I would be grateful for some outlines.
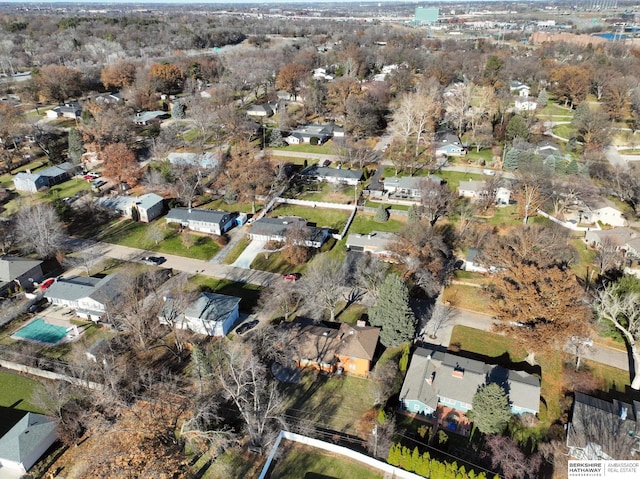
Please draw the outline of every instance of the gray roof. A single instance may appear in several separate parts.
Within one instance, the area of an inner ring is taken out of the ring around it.
[[[42,441],[46,439],[56,428],[56,423],[53,419],[43,415],[27,412],[0,440],[0,457],[20,464],[31,457],[34,451],[38,449]]]
[[[166,217],[167,220],[181,221],[189,221],[189,220],[202,222],[206,223],[223,225],[236,215],[236,213],[230,213],[225,211],[211,210],[206,209],[172,208],[169,212]]]
[[[102,207],[123,212],[129,211],[134,204],[145,210],[146,210],[165,200],[162,197],[154,193],[149,193],[138,197],[134,196],[120,196],[102,197],[97,200],[97,204]]]
[[[64,174],[68,174],[76,167],[69,162],[65,162],[58,165],[51,166],[41,170],[35,172],[29,173],[21,172],[16,174],[14,178],[26,179],[30,179],[33,181],[39,177],[57,177]]]
[[[427,180],[436,183],[442,183],[442,179],[435,175],[430,175],[426,177],[412,176],[393,177],[385,178],[383,182],[386,190],[389,187],[394,187],[400,189],[419,189],[422,181]]]
[[[485,180],[461,180],[459,184],[459,191],[465,191],[482,192],[487,190],[487,186]]]
[[[2,256],[0,259],[0,282],[10,282],[37,266],[42,264],[42,261],[18,257],[6,256]]]
[[[508,393],[510,403],[515,406],[535,411],[539,411],[540,393],[540,381],[538,377],[524,372],[508,370],[500,366],[487,364],[483,362],[440,351],[418,348],[414,354],[414,358],[418,357],[416,367],[413,366],[413,359],[405,380],[407,387],[403,386],[400,399],[416,399],[426,404],[431,404],[421,400],[424,399],[433,402],[433,395],[457,400],[468,404],[472,403],[473,397],[481,385],[489,383],[496,383],[504,386]],[[433,374],[433,380],[431,384],[426,383],[426,379]]]
[[[141,208],[146,210],[164,201],[163,197],[160,196],[154,193],[150,193],[137,197],[133,197],[135,200],[135,204]]]
[[[634,238],[638,238],[638,232],[632,229],[624,227],[618,227],[605,230],[590,230],[590,236],[597,236],[602,242],[606,237],[616,242],[616,244],[621,245]]]
[[[341,169],[325,167],[318,167],[316,164],[301,171],[300,175],[305,176],[309,176],[331,178],[336,178],[353,179],[359,181],[362,177],[363,173],[362,170],[357,170]]]
[[[208,151],[200,154],[189,152],[170,152],[167,156],[168,161],[172,164],[181,164],[198,165],[204,168],[213,168],[219,164],[219,156],[216,152]]]
[[[595,196],[597,197],[585,198],[584,203],[592,210],[596,210],[608,207],[621,211],[614,202],[606,198]]]
[[[147,122],[163,116],[168,115],[168,113],[164,111],[145,111],[137,113],[133,119],[136,122]]]
[[[185,317],[190,318],[195,318],[211,322],[224,322],[233,312],[239,305],[241,299],[237,297],[213,293],[201,293],[197,300],[189,305],[184,312]],[[171,301],[170,297],[167,301]]]
[[[303,225],[308,234],[310,241],[322,241],[326,234],[327,229],[308,225],[305,219],[297,217],[286,217],[270,218],[264,217],[254,222],[251,228],[251,234],[257,235],[286,237],[288,230],[297,225]]]
[[[348,235],[346,243],[348,247],[354,246],[359,247],[366,247],[375,248],[378,250],[386,249],[390,243],[398,239],[398,235],[394,233],[386,232],[373,231],[369,234],[361,234],[353,233]]]
[[[46,291],[44,297],[51,299],[59,299],[69,301],[75,301],[88,297],[104,304],[115,299],[118,294],[118,286],[120,282],[116,280],[120,275],[112,274],[101,278],[82,276],[73,276],[66,278],[58,278]]]
[[[465,258],[467,262],[474,262],[475,260],[482,251],[481,249],[477,248],[469,248],[469,249]]]

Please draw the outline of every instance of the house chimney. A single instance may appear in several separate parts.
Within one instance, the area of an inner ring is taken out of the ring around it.
[[[459,378],[463,378],[464,376],[464,370],[456,368],[452,372],[452,377]]]
[[[626,420],[628,411],[627,408],[628,407],[621,407],[619,416],[622,421]]]
[[[357,320],[356,326],[359,327],[365,327],[366,325],[366,321],[362,320]]]
[[[432,384],[435,377],[435,370],[430,376],[426,378],[426,380],[427,384],[431,385]]]

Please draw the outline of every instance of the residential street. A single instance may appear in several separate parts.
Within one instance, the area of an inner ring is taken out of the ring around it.
[[[452,330],[455,325],[462,325],[481,330],[489,331],[494,321],[490,316],[478,313],[460,309],[456,309],[456,313],[453,319],[439,330],[436,339],[424,338],[428,342],[445,346],[449,345]],[[627,353],[617,350],[597,345],[594,345],[590,351],[583,355],[583,359],[591,360],[627,371],[629,370],[629,359]],[[568,348],[566,352],[573,353]]]

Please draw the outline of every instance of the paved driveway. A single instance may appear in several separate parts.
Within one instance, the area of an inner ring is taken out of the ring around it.
[[[263,251],[267,241],[263,239],[254,239],[244,250],[232,265],[234,267],[246,269],[250,269],[250,265],[258,254]]]

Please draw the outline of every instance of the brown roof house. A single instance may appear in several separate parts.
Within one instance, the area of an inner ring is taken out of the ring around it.
[[[341,372],[364,377],[368,376],[375,353],[380,332],[379,328],[368,326],[361,322],[355,325],[344,323],[323,323],[315,324],[310,321],[300,320],[284,326],[289,329],[291,336],[288,345],[291,349],[291,354],[298,367],[309,367],[331,373]]]

